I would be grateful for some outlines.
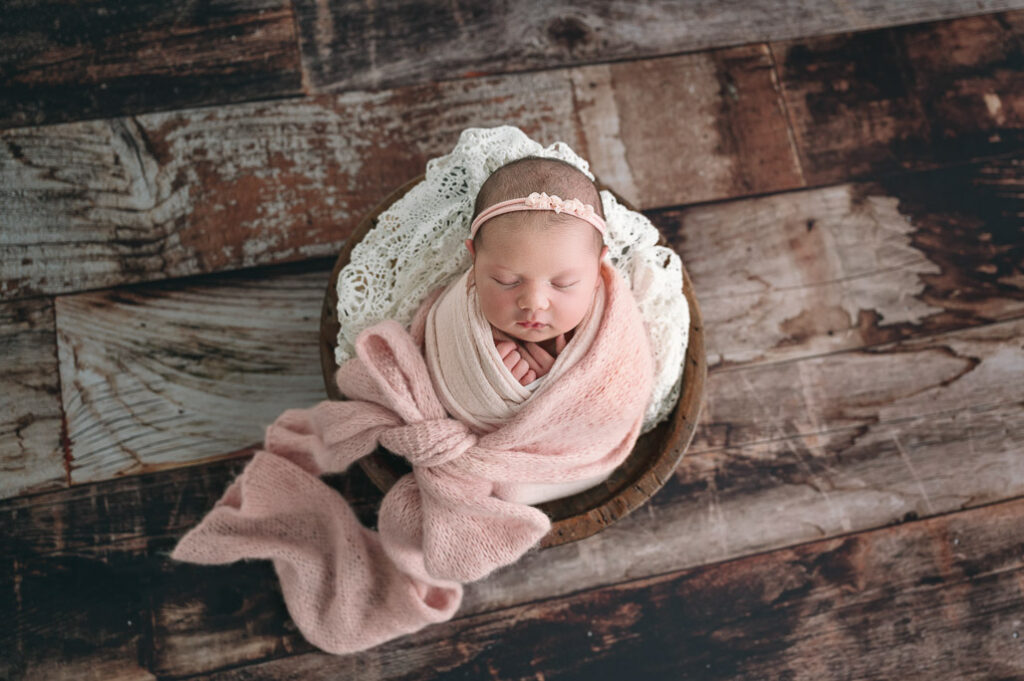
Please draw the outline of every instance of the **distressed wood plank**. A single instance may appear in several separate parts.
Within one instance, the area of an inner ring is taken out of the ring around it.
[[[62,441],[62,414],[59,394],[53,300],[38,298],[0,304],[0,498],[67,486]]]
[[[578,144],[572,121],[572,93],[565,74],[540,74],[530,77],[486,79],[390,92],[255,103],[0,132],[0,211],[9,224],[0,234],[0,296],[8,298],[48,292],[60,293],[334,255],[360,217],[395,187],[423,171],[427,159],[449,152],[464,128],[514,123],[537,140]]]
[[[802,432],[791,421],[764,424],[771,437],[730,447],[691,449],[664,488],[643,508],[585,541],[524,556],[519,563],[468,586],[461,612],[468,614],[597,585],[723,560],[916,518],[946,513],[1020,496],[1024,488],[1024,410],[1019,388],[1016,396],[1000,403],[963,404],[947,411],[886,421],[867,413],[861,425]],[[716,424],[699,427],[696,437],[705,444]]]
[[[118,553],[135,555],[160,554],[170,549],[180,536],[200,521],[251,457],[247,455],[205,464],[116,479],[102,483],[84,484],[57,491],[0,500],[0,518],[7,541],[0,549],[3,560],[31,556],[47,558],[67,554],[98,559]],[[362,522],[370,527],[376,523],[376,506],[383,496],[358,466],[345,473],[323,476],[325,481],[345,496]]]
[[[776,361],[858,347],[1020,316],[1024,308],[1024,159],[1009,157],[954,168],[889,177],[877,182],[835,186],[683,209],[648,213],[680,254],[691,275],[704,318],[709,368],[726,367],[755,362]]]
[[[811,544],[693,570],[665,574],[465,618],[435,626],[373,650],[342,657],[313,653],[202,676],[212,681],[357,678],[374,681],[389,679],[688,678],[741,680],[906,679],[912,680],[1017,678],[1024,674],[1021,613],[1024,603],[1021,593],[1024,502],[1016,502]]]
[[[0,128],[39,125],[65,121],[302,94],[302,78],[294,16],[287,0],[217,0],[207,3],[102,0],[88,3],[60,0],[6,3],[0,30],[0,97]]]
[[[198,665],[213,657],[220,663],[234,655],[243,660],[256,659],[270,651],[281,653],[309,649],[288,619],[270,564],[258,562],[208,570],[172,563],[166,556],[179,536],[202,519],[247,461],[237,459],[172,471],[129,477],[101,485],[87,485],[0,502],[0,523],[5,539],[0,555],[0,605],[11,616],[0,622],[0,667],[5,679],[98,679],[153,679],[153,663],[174,652]],[[326,476],[325,481],[347,497],[361,521],[372,528],[381,494],[357,466],[349,474]],[[176,627],[178,636],[169,647],[153,648],[152,632]],[[3,571],[4,565],[17,567],[17,577]],[[247,621],[243,627],[223,626],[239,622],[239,617]]]
[[[9,615],[0,619],[0,678],[9,679],[15,678],[17,660],[22,658],[24,654],[23,649],[19,646],[17,634],[17,620]],[[17,602],[15,568],[15,558],[10,555],[5,555],[0,558],[0,612],[7,613],[17,613]]]
[[[586,146],[580,151],[600,179],[637,207],[666,206],[796,188],[804,185],[789,133],[768,50],[763,44],[662,59],[632,61],[579,68],[571,71],[576,109]]]
[[[265,102],[0,132],[0,210],[11,223],[0,244],[0,297],[55,294],[302,259],[335,253],[359,217],[395,186],[421,171],[426,159],[447,152],[464,127],[513,123],[546,144],[561,138],[594,159],[595,170],[622,185],[623,194],[645,209],[801,186],[802,181],[782,119],[763,48],[752,46],[700,55],[418,86],[376,93],[361,92],[291,101]],[[939,60],[926,75],[936,126],[922,144],[941,145],[934,130],[952,131],[954,141],[942,147],[942,163],[1021,146],[1015,70],[998,66],[992,53],[955,49],[962,60]],[[956,21],[930,29],[949,49],[975,25],[987,27],[1009,22],[990,42],[1004,47],[1002,57],[1011,67],[1022,32],[1019,14]],[[826,127],[796,137],[805,158],[810,144],[854,145],[872,151],[871,142]],[[891,110],[890,123],[913,126],[929,119],[913,101]],[[846,179],[865,170],[850,158],[822,156],[829,172]],[[847,37],[854,51],[878,54],[878,32]],[[790,116],[800,119],[798,87],[793,81],[788,92]],[[983,99],[1001,122],[997,131],[975,108]],[[862,111],[837,112],[829,120],[848,128]],[[983,96],[957,95],[947,81],[969,92],[984,90]],[[676,107],[651,103],[652,91]],[[998,133],[1001,143],[971,142]],[[923,74],[928,55],[915,57]],[[924,34],[907,45],[927,44]],[[862,92],[855,101],[875,101]],[[985,81],[985,68],[997,75]]]
[[[977,405],[1012,402],[1024,398],[1024,318],[974,328],[793,361],[751,366],[709,374],[706,402],[700,423],[708,427],[698,430],[690,447],[698,450],[713,446],[725,446],[784,437],[793,433],[816,434],[838,428],[859,428]]]
[[[68,463],[71,482],[78,484],[218,458],[262,442],[263,431],[285,408],[310,406],[324,399],[318,352],[319,310],[328,275],[324,270],[284,277],[250,273],[222,276],[215,285],[160,284],[57,298],[58,348],[68,432]]]
[[[151,681],[155,678],[146,668],[141,653],[150,647],[147,599],[152,580],[146,561],[119,553],[100,561],[71,555],[43,558],[23,556],[18,558],[16,579],[17,609],[4,615],[17,621],[17,637],[12,651],[0,650],[5,656],[10,653],[11,681],[81,679],[91,681]]]
[[[912,168],[923,168],[1021,149],[1024,144],[1024,83],[1019,68],[1024,55],[1024,13],[1014,12],[852,35],[841,35],[772,44],[802,166],[808,184],[822,184]]]
[[[771,40],[780,40],[936,20],[1024,7],[1019,1],[915,0],[895,3],[872,0],[819,0],[810,4],[796,0],[744,2],[635,3],[588,0],[495,4],[477,0],[413,2],[406,0],[381,5],[350,2],[324,3],[313,0],[295,1],[304,63],[312,89],[319,92],[358,88],[381,88],[484,74],[541,69],[678,53]]]
[[[587,540],[535,553],[479,582],[469,585],[460,618],[596,587],[656,575],[903,520],[987,504],[1024,491],[1024,430],[1020,403],[919,418],[863,433],[852,430],[690,454],[676,475],[646,508]],[[309,649],[287,622],[269,565],[240,564],[206,570],[193,566],[167,563],[163,556],[180,534],[202,517],[243,462],[237,461],[159,473],[0,503],[3,521],[14,530],[4,549],[59,572],[63,555],[101,564],[86,571],[95,575],[110,560],[128,554],[147,564],[135,567],[147,576],[155,636],[151,671],[163,675],[185,675]],[[356,468],[333,483],[355,504],[356,513],[369,525],[378,494]],[[66,603],[72,619],[96,616],[95,588]],[[444,626],[417,634],[433,641],[449,632]],[[57,640],[59,624],[50,624],[47,637]],[[398,661],[395,650],[384,646],[379,653]],[[847,523],[834,513],[838,506],[848,511]],[[80,665],[69,665],[69,679]]]
[[[33,546],[15,543],[17,553],[42,570],[35,577],[41,584],[72,562],[91,578],[81,594],[65,593],[65,601],[42,600],[74,623],[104,617],[94,595],[105,591],[103,575],[111,572],[132,578],[155,602],[155,654],[148,669],[159,674],[191,674],[311,649],[290,631],[279,600],[273,595],[275,579],[268,565],[241,564],[216,568],[170,565],[157,556],[188,521],[197,519],[218,493],[223,474],[196,479],[194,467],[182,486],[183,470],[140,477],[148,486],[127,480],[4,502],[2,506],[19,509],[16,518],[29,512],[36,522],[18,521],[19,534],[40,537]],[[745,537],[793,530],[788,516],[828,517],[810,495],[799,495],[801,468],[793,467],[787,487],[759,504],[737,509],[735,500],[751,499],[751,489],[718,490],[697,487],[702,482],[739,480],[734,470],[714,472],[716,461],[699,481],[694,470],[685,474],[694,478],[689,489],[672,480],[647,513],[639,513],[582,542],[543,551],[470,586],[460,618],[356,656],[340,657],[317,654],[272,663],[265,668],[281,674],[293,664],[312,675],[322,663],[359,665],[364,669],[397,674],[470,662],[490,646],[470,644],[474,635],[458,633],[484,626],[483,636],[510,635],[527,613],[546,606],[536,601],[562,596],[561,603],[591,603],[585,590],[613,583],[612,590],[659,582],[667,572],[748,554],[722,554],[712,526],[728,517],[730,528],[743,531]],[[943,553],[899,544],[899,538],[935,526],[916,523],[871,533],[902,567],[894,573],[886,570],[864,574],[857,570],[865,566],[864,535],[847,537],[738,561],[750,567],[737,576],[737,583],[748,583],[751,574],[769,574],[773,565],[793,567],[793,556],[820,546],[846,560],[830,569],[820,560],[811,560],[807,575],[835,579],[835,595],[845,598],[862,594],[881,599],[903,598],[906,585],[932,588],[945,583],[962,595],[962,578],[1007,573],[1006,559],[1020,560],[1019,537],[1013,533],[1004,548],[985,549],[989,537],[1007,537],[1008,528],[1019,528],[1020,501],[936,518],[936,523],[955,523],[957,518],[981,513],[979,522],[924,533],[959,542]],[[978,453],[993,451],[1002,438],[1013,438],[1015,450],[1003,453],[1019,470],[1024,443],[1019,404],[1010,411],[974,414],[973,431]],[[706,575],[696,582],[708,598],[697,611],[706,613],[707,604],[720,603],[727,609],[720,624],[735,635],[774,630],[774,626],[761,627],[747,618],[738,626],[729,608],[731,588],[708,594],[718,582],[710,576],[729,574],[737,563],[719,563],[693,573]],[[944,423],[924,418],[904,429],[903,436],[910,442],[912,430],[921,436],[924,449],[961,447],[964,427],[955,415]],[[40,624],[32,643],[57,640],[60,619],[37,607],[31,620]],[[130,519],[151,534],[140,543],[125,542],[115,529]],[[972,474],[943,467],[942,476],[966,496]],[[951,629],[963,636],[963,609],[942,598]],[[591,623],[624,621],[623,636],[628,638],[641,618],[592,616]],[[692,504],[694,490],[705,503],[709,493],[718,497],[723,514]],[[118,490],[122,506],[97,518],[99,531],[92,531],[96,508],[110,508],[112,490]],[[950,460],[963,460],[992,476],[1000,476],[987,462],[960,454]],[[76,678],[89,661],[85,656],[67,665],[67,674],[45,678]],[[780,478],[750,469],[743,479],[749,486]],[[675,637],[681,632],[694,630],[690,621],[658,625]],[[68,534],[79,539],[76,546],[59,547],[59,539],[70,526],[79,528]],[[955,568],[935,573],[930,562],[922,569],[915,561],[923,556],[936,558],[940,567]],[[113,636],[107,649],[90,651],[102,659],[114,659],[110,649],[124,639]],[[820,608],[814,612],[850,612],[845,608],[826,608],[814,597],[806,606]],[[946,562],[968,550],[976,551],[956,567]],[[807,661],[807,650],[798,645],[789,660]],[[801,587],[789,591],[798,603],[808,593]],[[741,599],[735,612],[750,612],[750,601]],[[878,497],[866,500],[865,507],[885,506]],[[992,510],[1017,506],[1009,518]],[[862,440],[864,453],[870,453],[878,444]],[[864,494],[864,487],[854,484],[845,493]],[[877,479],[884,482],[893,471],[877,470]],[[873,604],[862,611],[893,612]],[[805,639],[812,627],[793,639],[794,646]],[[174,521],[177,529],[164,534],[163,525]],[[1019,598],[1018,577],[1012,578],[1013,592]],[[61,508],[60,497],[78,499]],[[778,604],[772,597],[766,605],[774,613]],[[674,497],[669,504],[660,503],[666,492]],[[698,552],[704,555],[702,562],[689,563]],[[693,604],[694,591],[688,591],[685,603]],[[681,502],[690,506],[673,511],[671,506]],[[991,602],[975,595],[968,602]],[[900,607],[912,608],[912,602],[900,600]],[[765,550],[765,538],[758,536],[758,546]],[[986,504],[992,499],[974,499],[971,503]],[[86,517],[77,519],[75,511],[85,511]],[[889,580],[889,589],[874,587]],[[261,674],[259,666],[244,671]],[[90,537],[100,550],[87,546]],[[847,477],[857,481],[857,470]],[[149,558],[140,556],[143,546]]]
[[[969,330],[976,345],[1004,343],[1003,355],[995,367],[977,367],[973,377],[985,376],[993,396],[1017,390],[1001,401],[971,395],[943,412],[927,410],[928,396],[921,394],[916,415],[885,414],[885,405],[862,405],[859,422],[799,433],[797,418],[785,415],[763,425],[772,436],[749,443],[691,449],[667,485],[644,508],[587,540],[534,553],[468,587],[460,614],[468,615],[573,592],[586,588],[705,564],[915,518],[936,515],[1024,495],[1024,410],[1019,379],[997,371],[1004,366],[1024,367],[1024,350],[1006,341],[1021,338],[1021,322],[997,324]],[[220,666],[284,652],[292,642],[291,633],[264,611],[280,605],[268,600],[222,613],[214,587],[172,568],[161,578],[168,588],[155,597],[156,669],[167,675],[194,674],[206,665]],[[117,526],[142,527],[167,541],[210,508],[216,495],[207,490],[204,496],[183,495],[172,502],[147,503],[142,495]],[[713,374],[736,385],[745,383],[736,373],[762,371],[771,367],[753,366]],[[254,594],[274,590],[273,574],[267,571]],[[716,423],[699,428],[698,439],[712,440]],[[255,617],[262,622],[257,639],[249,639],[249,626]],[[165,530],[167,507],[174,507],[175,529]],[[58,537],[66,531],[61,522],[44,520]],[[230,573],[211,577],[212,584],[231,584]],[[89,553],[87,532],[75,552]],[[39,528],[43,550],[54,542]],[[737,409],[749,409],[751,405],[734,400]],[[219,646],[204,645],[214,635]],[[937,403],[953,402],[940,394]],[[799,414],[799,405],[787,405]]]

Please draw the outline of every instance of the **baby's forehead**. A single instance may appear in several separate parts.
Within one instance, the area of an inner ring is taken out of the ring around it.
[[[486,235],[485,243],[494,243],[494,250],[499,252],[509,247],[527,241],[542,242],[542,244],[555,245],[561,250],[590,254],[596,248],[598,252],[603,244],[602,234],[590,224],[576,217],[547,211],[517,211],[497,216],[487,221],[480,227],[479,234]]]
[[[480,227],[478,233],[487,230],[488,234],[500,232],[511,232],[516,234],[554,232],[573,232],[589,236],[594,233],[601,234],[590,223],[580,218],[567,213],[559,213],[549,210],[520,210],[500,214],[485,221]]]

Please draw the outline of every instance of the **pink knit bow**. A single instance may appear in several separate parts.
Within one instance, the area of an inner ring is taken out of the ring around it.
[[[304,636],[316,646],[333,653],[355,652],[451,618],[461,603],[463,587],[518,559],[550,531],[551,520],[537,508],[504,500],[494,492],[500,484],[522,481],[578,479],[616,467],[629,453],[639,432],[654,373],[645,328],[627,287],[610,265],[602,265],[608,299],[596,338],[586,356],[544,391],[540,391],[508,422],[492,432],[478,434],[448,416],[439,401],[419,347],[423,327],[416,338],[395,321],[383,321],[358,335],[355,358],[342,365],[335,378],[347,401],[324,401],[308,409],[288,409],[266,430],[264,445],[205,518],[182,538],[171,556],[176,560],[212,564],[255,558],[272,559],[289,613]],[[361,525],[344,498],[318,478],[322,474],[343,471],[380,444],[407,458],[414,469],[394,484],[380,504],[377,532]],[[422,320],[429,298],[416,318]]]

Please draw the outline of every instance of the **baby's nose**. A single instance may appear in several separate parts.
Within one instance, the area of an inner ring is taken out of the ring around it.
[[[540,287],[534,286],[526,286],[522,292],[518,301],[519,307],[524,310],[546,309],[547,305],[547,299]]]

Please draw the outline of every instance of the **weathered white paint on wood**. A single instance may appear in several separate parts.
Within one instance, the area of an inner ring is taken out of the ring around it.
[[[0,233],[0,298],[43,292],[63,293],[335,254],[362,214],[399,185],[422,172],[427,159],[450,151],[463,128],[513,123],[546,145],[559,139],[576,146],[571,89],[564,72],[417,87],[392,92],[351,94],[149,114],[139,117],[0,131],[0,213],[5,224]]]
[[[917,336],[979,323],[961,315],[967,310],[953,291],[944,299],[935,285],[923,296],[924,284],[942,273],[947,281],[969,282],[977,276],[970,258],[946,264],[944,272],[912,239],[919,227],[897,211],[898,200],[874,185],[846,185],[686,209],[669,221],[695,285],[706,323],[706,342],[712,368],[776,363],[760,371],[741,374],[751,387],[711,373],[704,424],[692,446],[697,449],[762,439],[772,419],[788,420],[805,432],[816,432],[823,424],[850,425],[866,418],[852,407],[867,393],[878,390],[890,409],[897,408],[909,385],[923,391],[952,379],[975,360],[929,346],[928,340],[902,347],[898,354],[870,350],[793,363],[788,360],[878,345],[896,327],[894,338]],[[110,362],[120,361],[127,371],[117,379],[168,409],[164,391],[133,384],[136,364],[145,373],[149,341],[131,342],[131,335],[166,337],[181,369],[198,376],[216,401],[228,398],[208,349],[223,337],[217,323],[230,305],[262,307],[259,322],[286,335],[295,328],[292,313],[275,299],[301,289],[303,315],[315,315],[320,296],[312,280],[269,274],[264,285],[241,294],[214,281],[191,289],[189,306],[173,302],[172,288],[158,287],[61,297],[57,305],[63,352],[62,368],[76,482],[226,454],[262,439],[251,435],[253,422],[244,422],[244,432],[206,442],[196,451],[173,456],[150,419],[127,415],[125,404],[134,403],[108,387],[115,376]],[[970,307],[990,318],[1011,318],[1022,313],[1020,298],[1009,281],[1002,290],[980,290],[971,295]],[[930,235],[932,248],[941,253],[959,247],[949,239],[973,238],[984,245],[986,233],[939,231]],[[277,416],[269,406],[294,406],[292,396],[320,394],[319,381],[310,377],[301,389],[267,402],[262,420]],[[953,402],[988,389],[988,379],[957,381],[942,399]],[[189,417],[179,426],[205,440],[220,430],[210,418],[200,425]],[[281,372],[310,376],[300,363],[315,354],[312,341],[297,362],[282,358]],[[82,391],[75,386],[80,374],[97,376],[102,387]],[[947,408],[911,398],[904,411]],[[929,319],[951,307],[961,316],[930,324]],[[240,375],[255,376],[262,370],[243,361],[236,367]],[[152,311],[170,303],[180,308],[173,319]],[[120,323],[134,315],[142,324],[153,313],[148,330]],[[92,349],[84,359],[69,354],[77,342]],[[139,449],[123,443],[139,436],[154,440]],[[250,335],[258,332],[241,317],[236,323]],[[170,375],[162,380],[186,389],[184,380]],[[116,327],[124,337],[101,330],[100,324]],[[1020,373],[1011,361],[1005,371]]]
[[[932,31],[952,50],[981,22],[996,45],[992,50],[969,50],[924,74],[930,86],[920,92],[903,83],[887,96],[912,104],[878,112],[870,128],[882,165],[850,161],[864,140],[849,114],[849,95],[823,87],[810,64],[782,64],[782,81],[777,79],[767,47],[756,45],[697,54],[425,85],[392,90],[157,113],[129,118],[0,132],[0,212],[11,225],[0,234],[0,296],[9,298],[40,293],[61,293],[294,260],[336,252],[357,219],[388,191],[421,172],[428,158],[448,152],[464,127],[516,124],[541,142],[566,141],[591,160],[597,174],[643,209],[771,192],[803,186],[806,171],[797,160],[797,150],[816,170],[810,181],[821,182],[820,162],[827,165],[829,181],[848,180],[849,174],[901,164],[929,166],[1020,147],[1019,84],[996,60],[1014,58],[1021,19],[1015,13],[1008,29],[992,18],[957,20]],[[845,38],[833,59],[843,65],[873,45],[855,36]],[[901,120],[903,110],[918,112],[910,125],[935,130],[907,142]],[[929,67],[927,52],[904,55],[920,71]],[[972,141],[994,135],[1004,141],[972,151]],[[872,80],[889,73],[871,62],[863,67]],[[920,116],[921,109],[941,112],[937,127]],[[870,109],[874,101],[866,92],[852,103]],[[788,111],[797,133],[791,140],[785,115]],[[780,89],[787,91],[788,108],[782,107]],[[830,155],[835,144],[845,155]]]
[[[37,298],[0,304],[0,498],[65,486],[67,482],[61,440],[62,429],[55,340],[53,304],[50,299]]]
[[[849,427],[865,428],[874,423],[893,422],[971,406],[1024,400],[1024,321],[1019,319],[867,348],[788,361],[715,372],[709,375],[705,407],[691,447],[695,450],[775,439],[800,433],[809,435]]]
[[[592,160],[598,177],[643,208],[796,186],[799,178],[763,45],[705,55],[405,88],[400,90],[155,113],[132,118],[0,131],[0,210],[9,224],[0,237],[0,296],[13,297],[41,292],[62,293],[334,254],[359,218],[395,187],[421,172],[429,158],[449,152],[463,128],[513,124],[544,145],[561,140]],[[675,107],[656,107],[652,97],[661,102],[680,101]],[[730,94],[723,81],[737,82]]]
[[[1024,234],[1021,159],[1008,157],[971,165],[887,178],[876,183],[837,186],[657,213],[653,216],[680,252],[689,269],[704,316],[709,367],[772,361],[865,346],[1024,315]]]
[[[709,367],[763,361],[777,361],[796,356],[860,346],[873,341],[860,317],[867,312],[878,317],[878,327],[897,324],[920,325],[926,318],[945,310],[922,297],[927,277],[943,270],[910,242],[916,227],[898,209],[898,198],[886,196],[877,188],[866,196],[863,185],[842,185],[686,209],[679,215],[680,252],[691,276],[704,317]]]
[[[325,271],[291,276],[237,275],[214,286],[140,287],[57,298],[58,341],[63,402],[67,414],[71,483],[83,483],[214,459],[263,442],[264,429],[287,407],[308,407],[325,398],[318,355],[319,311],[328,276]]]

